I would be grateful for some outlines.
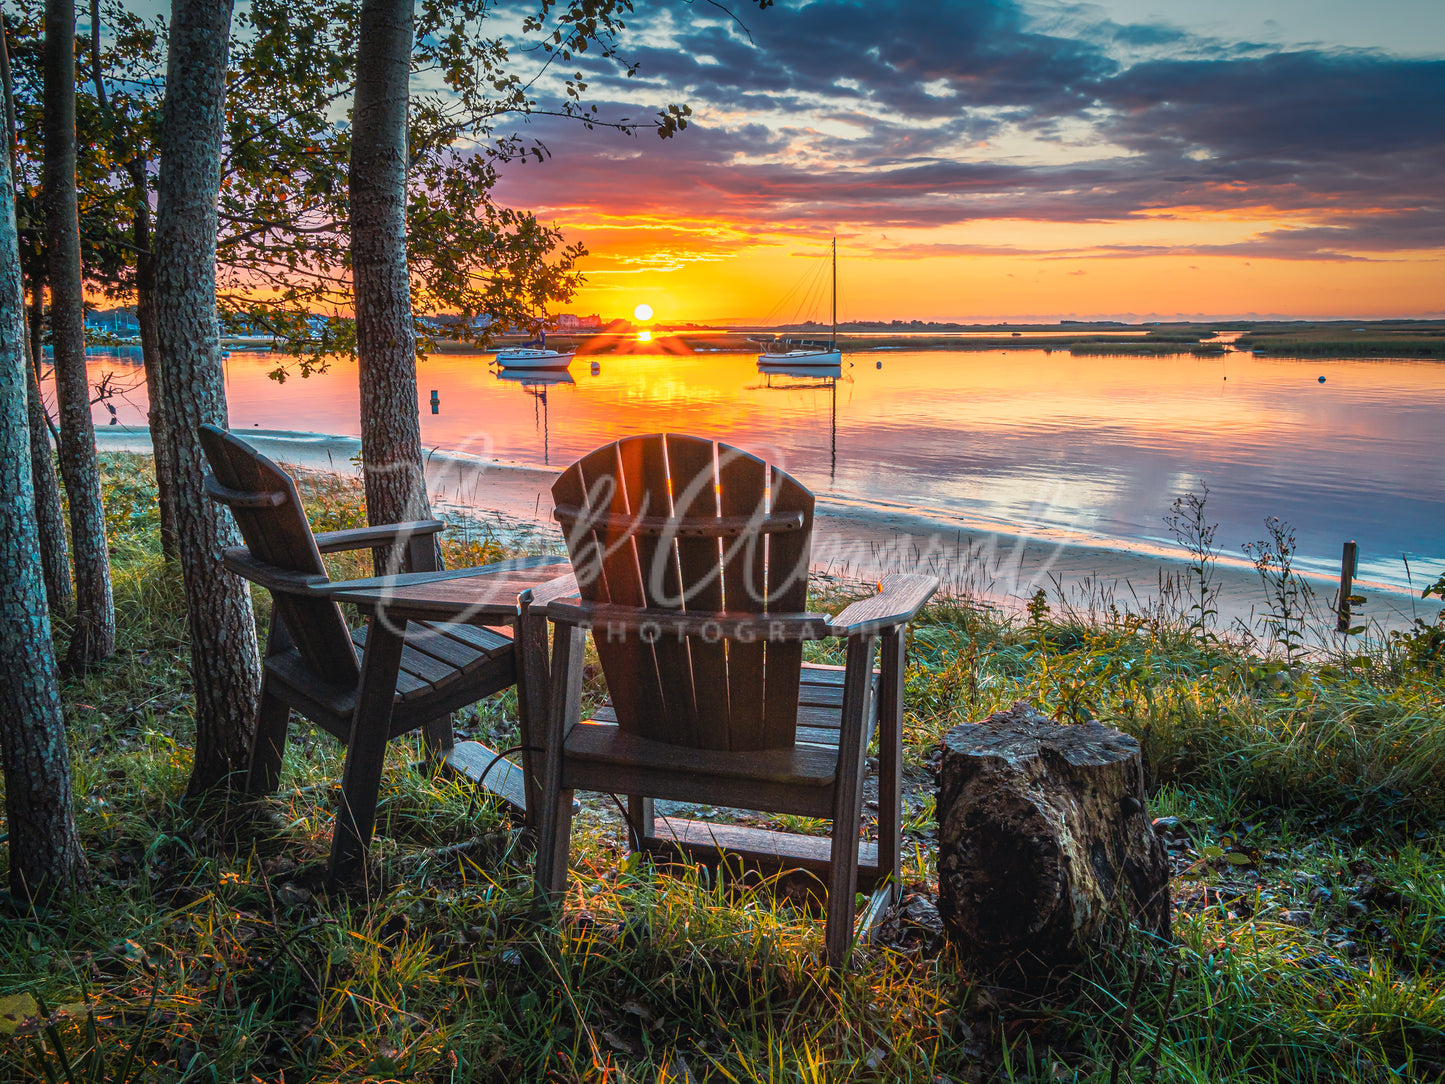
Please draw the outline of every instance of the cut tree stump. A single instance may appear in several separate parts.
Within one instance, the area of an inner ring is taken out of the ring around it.
[[[1029,986],[1078,961],[1085,949],[1116,942],[1130,922],[1162,938],[1170,937],[1169,870],[1167,854],[1147,815],[1139,744],[1131,737],[1096,723],[1062,726],[1022,701],[980,722],[956,726],[945,735],[938,796],[940,911],[948,935],[968,963],[987,973]]]

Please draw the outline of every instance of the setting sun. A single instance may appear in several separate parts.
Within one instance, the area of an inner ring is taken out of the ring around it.
[[[651,320],[654,314],[653,309],[648,303],[639,303],[634,310],[634,316],[637,321],[644,322]]]

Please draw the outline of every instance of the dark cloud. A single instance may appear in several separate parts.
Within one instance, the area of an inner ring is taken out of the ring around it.
[[[596,88],[619,95],[610,115],[646,116],[667,101],[688,101],[704,115],[756,117],[756,121],[694,126],[675,140],[660,141],[644,132],[631,144],[610,132],[581,133],[551,120],[538,125],[559,161],[509,176],[506,195],[519,205],[606,209],[685,218],[716,216],[756,229],[842,222],[877,229],[1014,217],[1059,222],[1114,221],[1164,211],[1279,211],[1308,220],[1310,228],[1276,230],[1246,243],[1188,251],[1330,259],[1445,246],[1445,62],[1351,52],[1208,49],[1208,56],[1156,56],[1125,66],[1109,43],[1188,49],[1188,35],[1169,26],[1101,27],[1101,33],[1070,36],[1033,31],[1013,1],[821,0],[748,14],[752,44],[734,25],[699,6],[674,25],[673,47],[651,46],[633,54],[642,64],[638,82],[601,81]],[[976,162],[980,140],[1006,144],[1011,130],[1057,148],[1061,166],[1006,158]],[[1147,254],[1123,247],[1110,255]]]

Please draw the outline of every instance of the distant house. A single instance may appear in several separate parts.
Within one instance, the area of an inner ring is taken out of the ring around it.
[[[570,313],[562,313],[556,319],[556,328],[560,331],[595,330],[602,328],[602,322],[599,315],[578,316]]]
[[[108,310],[92,310],[86,313],[85,326],[88,331],[112,335],[123,338],[138,336],[140,331],[134,308],[122,307]]]

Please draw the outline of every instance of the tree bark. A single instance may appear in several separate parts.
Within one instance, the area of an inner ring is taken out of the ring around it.
[[[361,442],[368,518],[371,525],[427,518],[430,514],[424,479],[417,390],[415,345],[406,242],[407,113],[413,30],[413,0],[363,0],[360,18],[349,183],[350,244],[359,362]]]
[[[51,449],[49,422],[39,388],[39,355],[41,339],[39,328],[42,312],[36,304],[24,329],[26,336],[27,413],[39,548],[48,605],[52,614],[67,614],[73,601],[70,577],[68,545],[64,528],[64,514]],[[12,74],[8,54],[8,38],[3,13],[0,13],[0,78],[3,82],[6,151],[14,183],[17,170],[16,127]],[[22,269],[22,314],[25,313]]]
[[[81,262],[76,183],[74,0],[46,0],[45,21],[44,108],[45,147],[43,181],[47,233],[54,375],[60,425],[59,460],[69,502],[76,607],[74,631],[66,658],[66,665],[81,672],[104,660],[114,650],[115,620],[103,508],[86,369]]]
[[[240,541],[227,513],[204,495],[201,483],[207,468],[196,432],[201,423],[228,424],[216,316],[215,254],[225,82],[232,0],[177,0],[173,3],[163,121],[154,253],[156,330],[159,358],[157,391],[169,423],[166,439],[155,447],[174,480],[178,549],[186,590],[192,674],[196,692],[196,751],[187,796],[197,796],[220,786],[245,769],[257,711],[260,674],[253,612],[245,582],[222,568],[220,551]]]
[[[28,415],[28,350],[14,203],[6,198],[0,208],[0,751],[5,781],[5,800],[10,849],[9,884],[16,895],[40,904],[81,889],[87,881],[86,865],[74,821],[69,753],[61,711],[51,629],[46,608],[34,507]],[[0,191],[13,192],[9,155],[0,155]]]
[[[1133,738],[1098,724],[1059,725],[1021,702],[978,723],[956,726],[945,737],[938,799],[940,910],[946,929],[964,957],[983,970],[1028,987],[1047,981],[1090,949],[1122,934],[1126,917],[1161,938],[1170,934],[1168,859],[1147,815],[1139,745]]]
[[[65,532],[63,507],[51,449],[49,426],[36,374],[36,367],[26,357],[28,425],[38,544],[49,611],[58,615],[68,614],[73,602],[69,562],[69,549]]]
[[[169,561],[178,560],[179,552],[176,513],[175,481],[169,459],[158,451],[171,441],[164,397],[158,393],[160,360],[155,310],[155,262],[151,242],[150,214],[144,160],[137,158],[128,163],[136,189],[136,207],[134,215],[133,232],[137,264],[136,276],[137,314],[148,397],[148,425],[155,454],[154,458],[161,526],[162,554]]]
[[[148,425],[154,449],[168,439],[162,396],[156,394],[158,361],[154,312],[154,258],[151,246],[151,228],[146,156],[138,153],[125,160],[125,168],[131,179],[134,196],[133,237],[136,265],[137,322],[139,326],[148,400]],[[161,525],[162,553],[166,560],[175,560],[178,556],[175,521],[174,482],[167,467],[167,458],[157,453],[154,460]],[[115,121],[101,67],[101,19],[100,0],[90,0],[92,77],[96,100],[105,114]],[[126,148],[117,141],[117,153],[123,157]]]

